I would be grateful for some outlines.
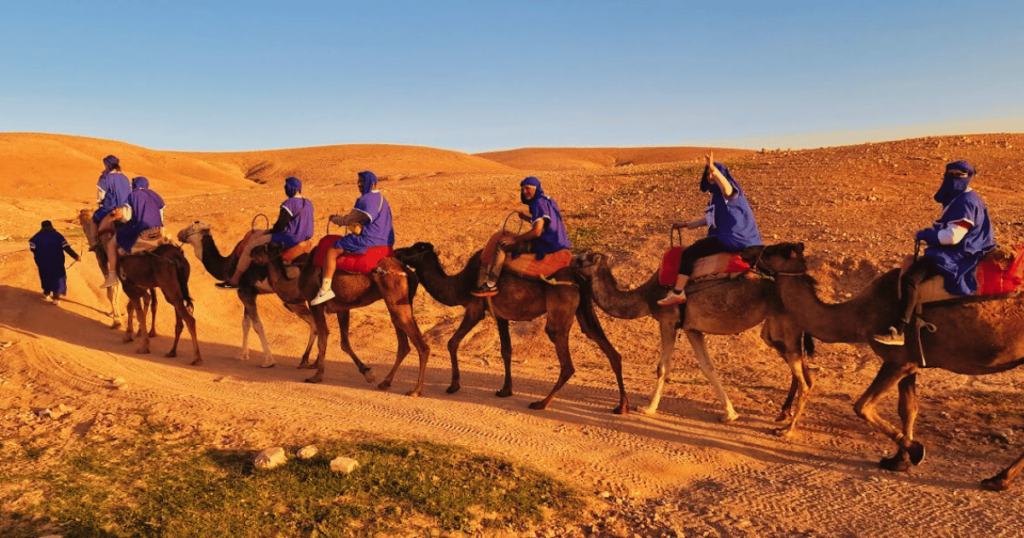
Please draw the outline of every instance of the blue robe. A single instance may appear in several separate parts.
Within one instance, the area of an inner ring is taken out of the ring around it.
[[[531,240],[531,250],[535,255],[537,260],[541,260],[547,255],[558,251],[571,249],[571,244],[557,203],[551,198],[545,195],[539,180],[532,176],[522,180],[521,185],[533,185],[536,189],[534,196],[528,200],[521,196],[521,201],[528,205],[531,218],[531,224],[534,225],[541,220],[545,222],[540,236]],[[519,257],[519,253],[512,253],[513,258]]]
[[[368,216],[370,221],[364,221],[362,225],[362,232],[358,234],[350,234],[342,237],[335,242],[334,247],[342,249],[349,253],[364,254],[368,248],[382,246],[393,246],[395,242],[392,215],[389,204],[379,191],[373,190],[377,183],[376,176],[371,172],[360,172],[359,177],[363,179],[364,183],[360,198],[356,201],[354,209]]]
[[[986,254],[996,246],[993,233],[986,206],[978,194],[973,191],[965,191],[958,194],[945,206],[939,219],[934,222],[932,227],[919,233],[918,237],[929,244],[923,255],[934,261],[940,275],[944,277],[944,286],[947,292],[956,295],[967,295],[975,293],[978,287],[974,271]],[[965,222],[972,225],[961,241],[955,245],[944,245],[939,242],[937,232],[952,223]]]
[[[93,215],[93,221],[98,223],[108,214],[115,209],[123,206],[127,204],[132,188],[126,176],[117,172],[109,172],[101,175],[97,185],[99,189],[104,190],[104,198],[100,203],[100,207]]]
[[[117,230],[116,237],[119,246],[127,252],[131,251],[138,238],[143,232],[152,228],[158,228],[163,226],[161,211],[165,206],[164,202],[158,194],[148,188],[148,180],[140,176],[133,181],[134,188],[128,198],[128,204],[132,211],[132,216],[126,224]]]
[[[77,254],[71,249],[64,236],[51,227],[45,227],[29,240],[29,246],[33,254],[38,270],[42,288],[44,293],[48,294],[52,293],[56,297],[67,294],[66,282],[65,252],[74,258],[78,258]]]
[[[706,173],[702,178],[700,187],[703,192],[710,192],[712,196],[705,212],[709,237],[715,237],[725,248],[728,252],[739,252],[749,247],[762,245],[762,240],[750,206],[741,187],[733,178],[726,167],[718,162],[713,164],[728,181],[734,190],[732,198],[726,198],[716,182]]]
[[[301,197],[290,197],[280,206],[291,218],[283,230],[272,235],[272,241],[280,244],[286,250],[295,246],[313,236],[314,209],[311,201]]]

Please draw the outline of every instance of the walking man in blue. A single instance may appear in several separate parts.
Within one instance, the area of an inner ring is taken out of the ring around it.
[[[917,286],[929,278],[941,275],[944,279],[944,286],[947,292],[954,295],[969,295],[977,292],[977,281],[974,273],[977,266],[987,253],[996,246],[986,206],[979,195],[970,188],[969,184],[977,172],[966,160],[947,164],[942,184],[933,199],[943,205],[943,212],[931,227],[918,231],[916,239],[928,245],[924,253],[901,278],[900,318],[895,325],[890,327],[888,334],[875,335],[874,340],[887,345],[904,345],[904,331],[917,306]]]
[[[44,300],[52,300],[53,305],[59,305],[60,297],[67,294],[65,262],[65,252],[77,262],[81,260],[80,256],[70,247],[63,235],[56,231],[49,220],[42,222],[41,230],[29,240],[29,245],[38,268]]]

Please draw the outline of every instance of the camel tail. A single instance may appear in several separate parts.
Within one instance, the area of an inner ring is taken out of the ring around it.
[[[176,272],[183,298],[183,302],[187,308],[191,313],[194,309],[193,301],[189,293],[188,282],[190,274],[190,267],[187,261],[183,258],[177,262]]]
[[[807,356],[814,356],[815,352],[815,342],[813,337],[808,333],[804,331],[803,338],[804,354]]]

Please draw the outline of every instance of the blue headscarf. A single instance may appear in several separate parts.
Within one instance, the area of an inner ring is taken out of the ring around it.
[[[713,194],[720,191],[720,189],[717,182],[712,179],[711,173],[709,167],[706,166],[704,173],[701,177],[700,190],[703,192],[709,192]],[[725,165],[715,162],[714,165],[733,187],[735,189],[737,189],[737,183],[734,179]]]
[[[286,195],[290,198],[301,192],[302,188],[302,182],[298,178],[293,176],[286,179],[285,184],[285,189]]]
[[[119,162],[118,158],[112,155],[109,155],[102,160],[105,166],[105,172],[108,173],[114,170],[118,165],[119,167]]]
[[[132,184],[133,189],[149,189],[149,182],[147,178],[139,176],[133,179]]]
[[[534,186],[536,189],[533,199],[528,200],[521,191],[521,203],[528,205],[532,203],[530,202],[536,200],[545,195],[539,179],[533,176],[529,176],[522,180],[520,186]]]
[[[933,197],[935,201],[945,206],[951,202],[958,196],[967,190],[969,184],[977,172],[967,161],[958,161],[947,164],[943,181],[939,189]]]
[[[367,194],[374,190],[378,182],[377,176],[371,171],[358,172],[358,178],[363,180],[364,184],[360,192],[361,196]]]

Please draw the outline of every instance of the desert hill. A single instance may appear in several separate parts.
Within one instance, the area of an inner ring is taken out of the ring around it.
[[[631,165],[640,165],[698,161],[712,148],[696,147],[639,147],[635,148],[527,148],[480,153],[474,155],[523,170],[548,171],[588,170]],[[721,158],[728,159],[753,153],[749,150],[726,149],[716,148],[714,153]]]

